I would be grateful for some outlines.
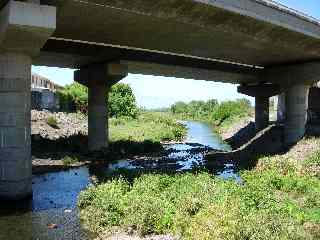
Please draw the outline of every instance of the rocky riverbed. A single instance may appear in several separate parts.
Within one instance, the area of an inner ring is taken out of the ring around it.
[[[52,113],[48,111],[41,111],[31,110],[31,132],[33,136],[38,136],[46,139],[55,140],[61,138],[65,138],[76,135],[87,135],[88,129],[87,118],[85,115],[77,113],[66,113],[62,112]],[[47,122],[49,118],[55,119],[57,123],[57,127],[50,126]]]

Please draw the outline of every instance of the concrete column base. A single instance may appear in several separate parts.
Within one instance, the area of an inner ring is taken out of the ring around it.
[[[0,199],[20,199],[32,195],[32,189],[31,178],[32,174],[31,157],[31,138],[30,115],[30,89],[31,67],[31,57],[22,54],[8,53],[0,54],[0,131]]]
[[[285,129],[284,138],[285,136],[284,142],[286,145],[290,145],[294,144],[298,141],[304,136],[305,132],[305,127],[307,120],[308,98],[309,86],[305,85],[296,85],[288,89],[285,93]]]
[[[269,125],[269,97],[264,97],[258,96],[260,97],[255,97],[255,122],[256,130],[259,131],[260,131],[265,128]]]
[[[91,81],[89,85],[88,92],[88,147],[90,151],[95,151],[103,149],[108,147],[108,121],[107,100],[108,88],[106,82]]]

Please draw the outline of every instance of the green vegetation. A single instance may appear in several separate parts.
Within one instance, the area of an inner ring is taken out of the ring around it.
[[[216,126],[222,128],[226,128],[235,122],[242,118],[250,116],[252,113],[252,108],[249,101],[246,99],[239,99],[235,101],[224,101],[219,104],[217,100],[212,99],[206,102],[202,101],[191,101],[190,103],[178,102],[171,106],[171,111],[176,118],[186,119],[190,119],[212,123]]]
[[[74,156],[70,157],[72,156],[65,156],[62,160],[64,165],[66,166],[70,166],[79,162],[81,161],[76,157]]]
[[[87,112],[88,104],[88,91],[87,87],[76,82],[73,83],[69,85],[67,85],[61,90],[57,91],[57,95],[58,93],[60,107],[62,111],[75,111],[85,113]]]
[[[182,124],[178,123],[173,117],[166,113],[162,113],[142,112],[135,119],[129,118],[113,118],[109,120],[110,126],[110,137],[111,141],[127,140],[139,142],[146,140],[157,141],[165,141],[174,140],[179,141],[185,136],[186,132],[186,128]]]
[[[58,123],[55,117],[51,116],[47,118],[46,123],[53,128],[57,129],[58,127],[59,129]]]
[[[126,117],[135,118],[138,113],[135,97],[129,84],[118,83],[112,86],[107,99],[106,100],[109,104],[109,113],[110,117]],[[88,88],[76,82],[71,84],[66,86],[62,90],[58,91],[58,94],[60,103],[60,107],[62,111],[74,111],[78,112],[87,113],[88,107]]]
[[[152,233],[158,234],[167,233],[180,236],[184,239],[196,239],[203,240],[226,239],[251,240],[260,239],[291,239],[320,239],[320,178],[307,170],[310,165],[317,164],[319,174],[319,166],[317,157],[312,156],[305,160],[294,161],[286,156],[262,157],[254,170],[241,172],[242,184],[232,180],[223,180],[204,172],[169,175],[165,174],[146,174],[129,181],[125,176],[115,177],[103,184],[91,187],[81,193],[78,204],[81,210],[81,218],[86,228],[94,232],[112,231],[119,227],[123,230],[134,228],[141,235]]]
[[[109,94],[109,113],[110,117],[114,117],[116,118],[123,117],[136,118],[138,115],[138,109],[136,104],[136,100],[132,90],[128,84],[120,83],[113,85]]]

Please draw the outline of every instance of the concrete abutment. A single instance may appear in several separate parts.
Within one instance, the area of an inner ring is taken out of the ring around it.
[[[41,48],[55,30],[56,24],[56,8],[48,6],[43,6],[32,3],[9,1],[0,11],[0,108],[0,199],[14,200],[18,200],[32,195],[32,186],[31,181],[32,173],[31,150],[30,93],[31,95],[30,87],[32,58],[38,54]]]

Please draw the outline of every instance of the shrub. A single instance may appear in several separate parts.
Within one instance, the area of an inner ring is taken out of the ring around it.
[[[65,156],[62,160],[64,165],[67,166],[69,166],[79,162],[79,159],[76,157]]]
[[[118,83],[111,87],[111,89],[108,95],[106,93],[106,101],[108,101],[109,107],[109,115],[112,117],[124,117],[135,118],[138,113],[138,109],[136,103],[135,97],[132,90],[128,84]],[[61,110],[66,111],[76,111],[78,112],[87,113],[88,109],[88,88],[76,82],[68,85],[62,90],[58,91],[58,95],[60,103]]]
[[[58,91],[60,106],[62,110],[69,111],[74,111],[86,113],[88,108],[88,91],[87,87],[76,82],[71,83],[73,84],[67,85],[63,89]]]
[[[251,106],[249,100],[245,99],[239,99],[235,101],[224,101],[219,104],[216,99],[211,99],[206,102],[202,101],[191,101],[190,103],[178,102],[172,105],[170,109],[173,114],[177,114],[182,118],[199,120],[204,121],[214,122],[218,126],[222,124],[223,122],[232,120],[247,116],[251,113]]]
[[[55,117],[51,116],[47,118],[46,123],[51,127],[57,129],[59,128],[58,123]]]
[[[158,234],[169,233],[180,236],[184,239],[238,239],[243,240],[252,239],[318,239],[320,226],[320,183],[318,179],[308,176],[299,176],[295,171],[285,175],[276,168],[271,168],[262,172],[258,171],[246,171],[241,174],[244,184],[239,184],[234,181],[226,181],[212,177],[207,173],[166,175],[156,174],[149,174],[136,178],[132,184],[127,182],[120,178],[92,188],[81,193],[78,205],[81,209],[81,217],[84,221],[86,227],[93,231],[99,231],[110,230],[116,226],[120,227],[124,230],[131,228],[135,229],[141,234],[153,233]]]
[[[136,104],[136,100],[132,90],[128,84],[120,83],[116,83],[118,84],[113,85],[109,94],[109,115],[112,117],[125,117],[136,118],[138,113],[138,109]]]

